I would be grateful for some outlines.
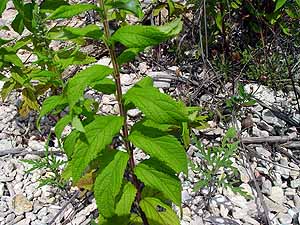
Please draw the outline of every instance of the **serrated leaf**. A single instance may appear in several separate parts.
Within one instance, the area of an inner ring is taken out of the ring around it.
[[[53,110],[58,106],[63,105],[67,103],[67,101],[65,97],[61,95],[57,96],[53,96],[49,97],[43,102],[38,119],[37,120],[37,124],[39,128],[39,122],[42,117],[49,113]]]
[[[22,96],[24,103],[25,103],[32,109],[37,110],[39,109],[39,105],[37,101],[36,97],[32,90],[27,89],[29,88],[24,88],[22,91]]]
[[[119,65],[121,65],[131,61],[135,59],[136,55],[144,49],[136,48],[130,48],[125,50],[118,56],[117,60]]]
[[[96,40],[101,40],[103,33],[100,29],[99,26],[92,24],[91,24],[84,27],[55,27],[57,28],[51,30],[48,34],[48,38],[52,40],[70,40],[75,39],[81,37],[87,37],[92,38]]]
[[[97,60],[93,57],[91,57],[79,51],[72,52],[67,50],[68,51],[64,51],[60,52],[57,56],[58,58],[55,62],[61,66],[62,68],[66,68],[71,65],[83,65],[92,63],[96,61]]]
[[[45,0],[41,3],[40,7],[41,11],[50,12],[48,11],[53,11],[63,5],[70,5],[64,0]]]
[[[91,4],[77,4],[75,5],[63,5],[56,9],[52,14],[47,17],[47,20],[53,19],[66,18],[70,18],[74,16],[82,13],[89,10],[95,10],[99,8],[95,5]]]
[[[97,225],[128,225],[133,223],[129,223],[129,217],[128,215],[124,216],[114,216],[110,218],[105,218],[100,214],[98,218],[99,222]],[[141,225],[143,224],[138,224],[134,223],[134,225]]]
[[[275,12],[284,6],[284,4],[288,1],[286,0],[277,0],[276,3],[275,9],[274,12]]]
[[[137,0],[116,0],[114,1],[106,2],[105,5],[112,8],[124,10],[128,11],[132,13],[139,18],[142,18],[144,14],[141,8],[140,2]]]
[[[5,63],[10,63],[14,65],[19,67],[23,67],[23,64],[21,60],[16,54],[16,53],[12,47],[5,47],[0,49],[0,62],[3,61]]]
[[[149,166],[144,163],[139,163],[134,170],[137,176],[144,184],[160,191],[165,195],[165,197],[173,201],[177,206],[181,206],[181,185],[180,181],[177,177],[173,176],[167,174],[157,170],[154,168]]]
[[[51,71],[44,70],[42,71],[34,72],[29,74],[29,78],[32,80],[36,80],[45,82],[49,81],[53,79],[59,78],[59,74],[56,73]]]
[[[6,101],[5,100],[10,93],[15,87],[16,86],[16,82],[13,80],[9,80],[5,82],[2,88],[1,93],[2,101]]]
[[[186,108],[181,102],[177,102],[167,95],[162,93],[157,89],[153,87],[145,87],[141,88],[136,85],[128,91],[124,97],[126,104],[132,103],[138,108],[145,114],[146,118],[150,119],[158,123],[165,124],[180,124],[188,121],[188,116]]]
[[[187,161],[186,154],[184,149],[180,143],[175,137],[155,128],[145,126],[141,124],[137,124],[133,126],[132,131],[129,136],[129,139],[133,144],[147,153],[151,156],[163,162],[168,166],[178,173],[183,172],[187,174]]]
[[[58,121],[55,126],[55,133],[57,138],[60,139],[63,131],[66,126],[70,123],[71,123],[72,119],[72,116],[69,114],[67,114]]]
[[[105,94],[114,94],[116,90],[116,86],[114,81],[113,80],[108,78],[105,78],[91,85],[93,89],[94,89]]]
[[[6,8],[6,7],[8,0],[1,0],[0,3],[0,18],[2,14]]]
[[[115,213],[115,199],[119,192],[121,188],[122,181],[129,157],[130,156],[126,153],[119,151],[115,156],[113,160],[105,167],[97,177],[94,186],[94,194],[99,212],[99,213],[108,218],[113,216]]]
[[[112,40],[117,41],[129,48],[145,48],[149,46],[153,46],[158,44],[176,35],[181,31],[182,27],[182,23],[180,19],[177,19],[169,23],[159,27],[155,26],[132,25],[125,26],[118,29],[112,36]]]
[[[84,133],[85,131],[85,130],[80,119],[76,116],[77,117],[73,117],[72,122],[72,126],[77,130]]]
[[[63,145],[64,151],[68,157],[69,160],[72,156],[74,152],[74,148],[78,139],[79,139],[80,133],[79,131],[75,130],[73,130],[66,138],[64,141]],[[70,123],[72,119],[72,118],[70,115]],[[56,124],[57,125],[60,121]],[[62,120],[64,118],[63,116]],[[60,128],[60,125],[59,126]]]
[[[11,25],[15,32],[16,32],[21,35],[23,33],[24,29],[24,21],[22,15],[19,13],[12,22],[12,25]]]
[[[87,142],[81,139],[75,147],[75,150],[72,156],[71,164],[72,170],[72,177],[75,182],[80,178],[86,168],[92,160],[96,159],[99,154],[104,150],[107,145],[111,143],[113,138],[120,130],[122,126],[123,122],[123,118],[116,116],[95,116],[95,119],[90,123],[84,127],[85,131],[85,135]]]
[[[140,205],[144,213],[145,213],[149,223],[149,225],[180,225],[180,222],[177,216],[173,211],[171,207],[163,203],[158,199],[149,197],[148,197],[141,200]],[[161,210],[158,208],[162,207],[163,209]]]
[[[127,183],[124,187],[122,193],[122,195],[120,199],[116,205],[116,209],[115,211],[116,215],[121,216],[130,215],[131,207],[134,200],[136,196],[137,191],[135,187],[131,183]]]
[[[112,73],[112,69],[106,66],[100,65],[94,65],[78,73],[72,78],[68,81],[66,92],[67,92],[67,96],[70,107],[71,108],[73,107],[80,97],[82,97],[84,91],[86,87],[94,83],[103,79],[107,76]]]

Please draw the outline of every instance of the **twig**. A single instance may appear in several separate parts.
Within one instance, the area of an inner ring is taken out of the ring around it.
[[[241,138],[241,142],[244,144],[249,144],[266,143],[285,143],[291,141],[299,141],[300,139],[300,138],[297,137],[295,138],[288,136],[270,136],[268,137],[251,137]]]
[[[17,155],[21,156],[29,154],[41,156],[45,156],[45,151],[29,151],[24,149],[26,148],[14,148],[16,149],[12,149],[0,150],[0,157],[7,155]],[[64,153],[60,151],[51,151],[52,154],[57,155],[64,155]]]
[[[287,169],[295,171],[300,172],[300,170],[298,169],[293,168],[288,166],[285,166],[281,164],[274,162],[265,158],[261,156],[254,150],[246,146],[244,146],[248,151],[248,152],[256,158],[261,159],[259,160],[263,160],[276,166],[277,166]],[[242,150],[244,150],[243,148]]]
[[[254,175],[254,172],[252,167],[250,166],[249,155],[246,154],[246,149],[242,142],[242,144],[241,145],[244,151],[243,150],[243,154],[245,158],[246,162],[249,166],[250,174],[249,174],[254,183],[257,194],[260,200],[261,205],[263,209],[264,213],[260,215],[264,218],[266,224],[270,225],[272,224],[270,219],[269,216],[269,211],[267,206],[264,200],[264,199],[263,195],[261,191]]]
[[[51,225],[55,223],[55,221],[59,216],[72,201],[79,195],[79,191],[75,191],[75,193],[73,195],[62,207],[52,219],[48,224],[47,222],[47,225]]]

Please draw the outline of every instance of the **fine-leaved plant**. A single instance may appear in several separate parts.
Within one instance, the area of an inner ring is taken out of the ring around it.
[[[236,139],[237,135],[234,128],[229,128],[222,140],[220,145],[211,147],[206,147],[201,143],[194,137],[192,139],[199,151],[200,156],[203,162],[199,165],[192,162],[191,164],[193,169],[201,174],[201,180],[194,186],[194,191],[209,187],[209,193],[208,197],[212,196],[219,188],[230,188],[233,192],[238,193],[245,197],[250,198],[250,196],[243,189],[236,185],[236,178],[238,174],[238,170],[233,166],[233,157],[235,157],[239,142]]]

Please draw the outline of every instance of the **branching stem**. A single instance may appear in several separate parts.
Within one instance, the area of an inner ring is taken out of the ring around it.
[[[122,92],[120,74],[119,67],[115,51],[115,47],[113,43],[109,43],[110,36],[109,26],[107,16],[107,12],[103,0],[98,0],[99,5],[102,11],[102,15],[104,30],[104,35],[105,43],[110,55],[114,71],[113,74],[117,90],[116,91],[116,99],[118,103],[120,115],[124,118],[124,121],[122,129],[123,133],[123,137],[125,146],[128,151],[130,156],[129,163],[129,167],[130,173],[132,180],[133,185],[135,186],[137,190],[136,200],[138,204],[141,199],[142,186],[134,173],[135,162],[134,161],[133,148],[131,144],[128,139],[129,133],[127,119],[127,114],[122,99]],[[144,213],[138,205],[138,209],[144,224],[145,225],[149,225],[148,221]]]

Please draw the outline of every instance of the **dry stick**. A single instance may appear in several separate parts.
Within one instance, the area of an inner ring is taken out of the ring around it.
[[[272,224],[270,219],[269,216],[269,211],[267,206],[264,200],[263,195],[261,191],[254,175],[254,172],[251,166],[250,167],[249,155],[246,154],[246,150],[244,144],[243,146],[243,142],[241,145],[244,150],[244,152],[243,150],[244,156],[246,161],[249,166],[251,179],[254,181],[255,188],[256,190],[261,203],[261,205],[264,211],[264,216],[265,222],[269,225],[271,225]]]
[[[55,221],[58,217],[65,209],[79,194],[79,191],[75,191],[75,193],[73,195],[62,207],[52,219],[48,224],[47,222],[47,225],[51,225],[55,223]]]
[[[14,149],[10,149],[2,150],[0,152],[0,157],[7,155],[17,155],[21,156],[29,154],[41,156],[45,156],[46,155],[45,151],[29,151],[24,149],[26,148],[18,148]],[[50,151],[55,155],[64,155],[64,153],[60,151]]]
[[[122,126],[124,142],[126,148],[129,152],[130,158],[129,157],[129,162],[130,172],[132,176],[132,181],[133,185],[137,188],[137,192],[136,199],[138,203],[141,199],[141,187],[140,183],[134,173],[135,162],[134,161],[133,148],[128,139],[129,134],[127,120],[127,116],[124,105],[122,102],[122,93],[120,75],[119,66],[117,62],[114,45],[112,43],[111,47],[107,42],[108,41],[110,37],[109,26],[107,18],[106,11],[103,0],[98,0],[100,8],[102,9],[103,22],[105,38],[105,44],[107,45],[113,66],[114,73],[113,74],[116,83],[117,89],[116,97],[118,102],[120,113],[120,117],[121,115],[124,119],[123,128]],[[149,225],[148,221],[145,214],[139,206],[138,205],[138,209],[140,213],[144,225]]]
[[[274,162],[261,156],[255,151],[252,149],[248,147],[245,147],[251,155],[252,155],[256,158],[261,159],[259,160],[263,160],[272,164],[276,166],[291,170],[295,171],[300,172],[300,170],[298,169],[293,168],[288,166],[285,166],[281,164]]]
[[[252,144],[269,143],[285,143],[291,141],[299,141],[300,139],[299,137],[295,138],[287,136],[271,136],[267,137],[253,137],[241,138],[240,141],[244,144]]]

